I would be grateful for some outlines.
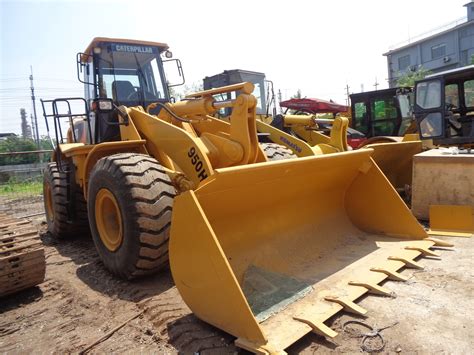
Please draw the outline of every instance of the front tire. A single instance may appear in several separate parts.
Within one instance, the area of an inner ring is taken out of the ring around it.
[[[168,244],[173,201],[176,192],[168,176],[160,164],[154,159],[147,155],[132,153],[120,153],[100,159],[94,167],[90,175],[88,193],[88,209],[92,235],[97,250],[102,261],[107,269],[115,275],[125,279],[132,279],[138,276],[155,273],[168,265]]]
[[[43,195],[44,205],[48,230],[55,238],[63,239],[81,235],[90,235],[87,214],[87,207],[80,187],[75,185],[73,191],[71,191],[71,184],[66,173],[59,171],[56,162],[50,162],[47,166],[44,172],[43,179]],[[70,168],[70,163],[64,162],[61,164],[66,171]],[[69,202],[70,198],[75,198],[73,203]]]

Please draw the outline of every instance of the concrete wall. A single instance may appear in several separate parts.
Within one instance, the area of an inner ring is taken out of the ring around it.
[[[44,163],[23,164],[17,165],[6,165],[0,166],[0,183],[8,182],[11,178],[15,178],[19,181],[27,180],[35,178],[35,179],[43,175],[43,172],[46,167],[48,163],[46,162]]]

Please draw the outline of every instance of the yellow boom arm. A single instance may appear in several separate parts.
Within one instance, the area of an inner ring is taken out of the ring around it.
[[[196,188],[218,168],[249,164],[266,160],[260,150],[257,139],[255,117],[255,111],[256,99],[250,94],[253,90],[253,84],[249,83],[240,84],[196,93],[181,102],[164,104],[158,115],[152,115],[137,107],[126,109],[129,117],[128,124],[121,118],[121,136],[136,140],[141,139],[146,141],[145,147],[150,154],[160,161],[162,165],[171,170],[177,170],[183,173],[188,181],[181,189],[187,190]],[[231,124],[208,117],[222,107],[232,107]],[[239,94],[235,100],[216,102],[212,95],[229,92],[239,90]]]

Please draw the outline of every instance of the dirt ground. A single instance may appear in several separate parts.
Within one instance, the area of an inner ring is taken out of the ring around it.
[[[118,326],[126,324],[108,338],[91,349],[90,353],[200,353],[204,354],[247,353],[233,346],[233,337],[197,319],[184,304],[173,282],[170,272],[165,271],[158,275],[133,282],[125,282],[112,277],[102,266],[90,238],[74,239],[58,242],[45,232],[44,216],[35,216],[35,222],[40,226],[47,259],[46,281],[39,286],[0,300],[0,353],[78,353]],[[440,250],[441,258],[422,258],[418,261],[424,266],[423,270],[405,269],[402,273],[411,278],[406,282],[385,282],[384,286],[395,293],[396,297],[367,296],[357,302],[369,311],[367,319],[358,318],[346,313],[340,313],[326,323],[340,334],[330,341],[313,334],[308,335],[286,350],[291,354],[334,353],[361,353],[360,338],[351,337],[352,333],[343,331],[342,327],[347,320],[356,319],[371,325],[381,327],[396,324],[381,333],[385,341],[384,353],[438,353],[469,354],[474,350],[474,328],[472,324],[474,317],[474,238],[443,238],[456,244],[453,250]],[[28,208],[21,204],[21,211],[28,215]]]

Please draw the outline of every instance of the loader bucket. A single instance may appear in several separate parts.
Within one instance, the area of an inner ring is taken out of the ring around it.
[[[175,199],[169,248],[171,269],[175,283],[183,299],[197,317],[237,337],[236,345],[256,353],[284,353],[284,349],[311,331],[331,337],[337,334],[323,323],[343,308],[360,315],[366,312],[353,302],[367,292],[390,294],[378,284],[387,278],[405,279],[397,270],[405,266],[419,267],[413,259],[424,253],[433,254],[429,249],[435,242],[423,239],[428,235],[412,215],[388,181],[371,159],[372,149],[354,151],[236,167],[219,169],[197,190],[184,192]]]
[[[370,148],[374,150],[372,157],[379,167],[395,188],[399,191],[404,191],[406,185],[412,186],[412,173],[413,157],[414,155],[422,152],[422,143],[418,139],[418,141],[379,143],[367,145],[366,148]]]

